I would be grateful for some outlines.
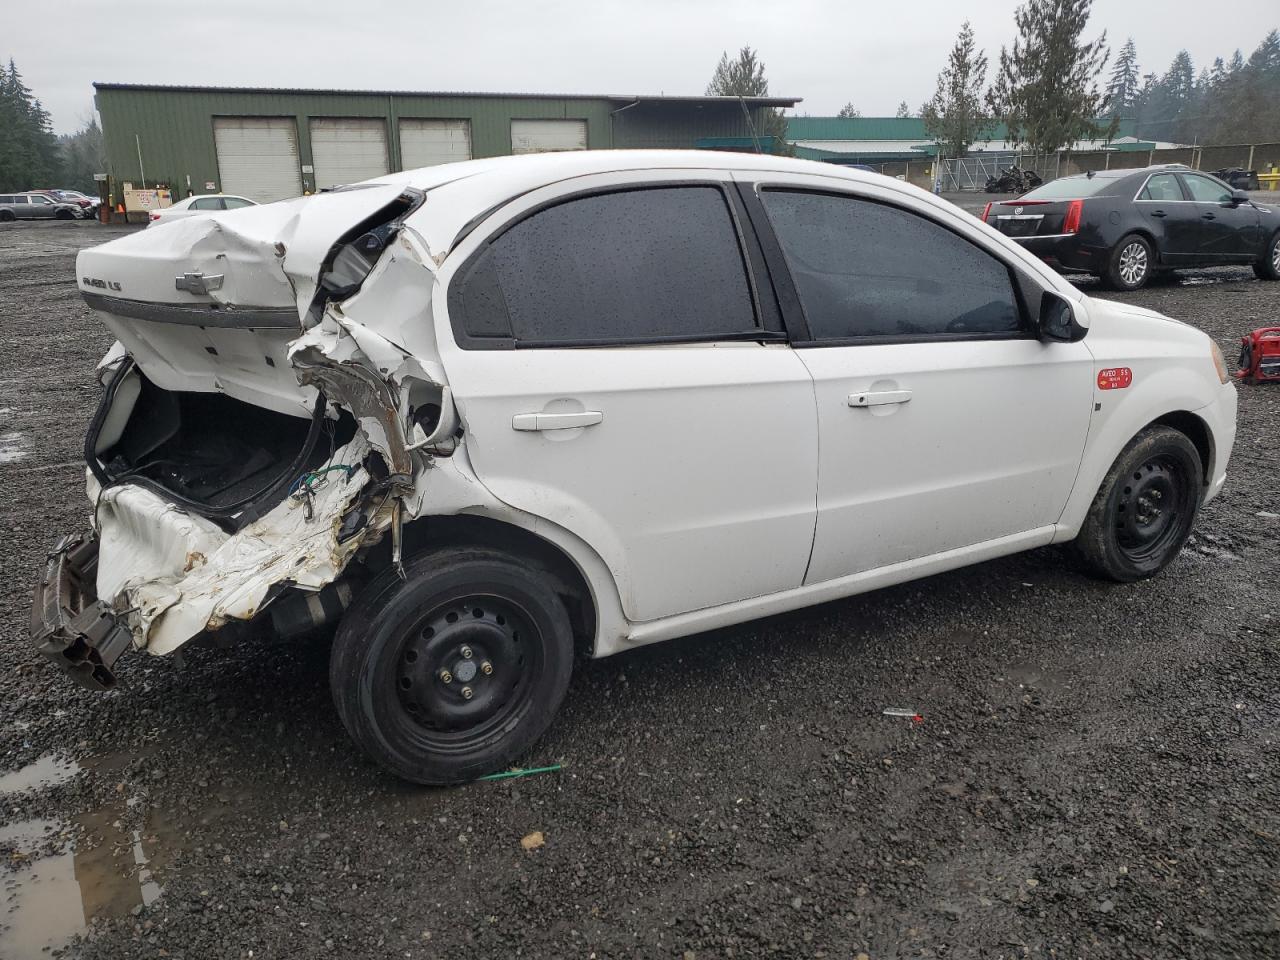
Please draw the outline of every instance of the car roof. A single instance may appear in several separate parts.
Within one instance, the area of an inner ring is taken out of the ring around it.
[[[950,205],[915,186],[879,174],[821,162],[773,155],[703,150],[642,150],[608,149],[494,157],[447,164],[394,173],[334,191],[328,195],[378,184],[411,187],[428,192],[429,202],[410,219],[431,235],[432,249],[448,249],[460,229],[484,213],[524,193],[567,180],[598,174],[655,171],[742,171],[816,176],[839,179],[928,198],[940,208],[951,209]]]

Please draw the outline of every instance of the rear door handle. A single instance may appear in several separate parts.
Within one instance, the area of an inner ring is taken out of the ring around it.
[[[1161,210],[1153,210],[1150,215],[1157,218],[1165,218],[1167,215],[1165,211]]]
[[[848,405],[855,408],[882,405],[907,403],[911,398],[912,394],[909,389],[855,393],[848,395]]]
[[[1211,220],[1216,219],[1216,215],[1211,212],[1207,212],[1202,214],[1202,218]]]
[[[554,413],[527,413],[514,415],[512,419],[512,429],[519,431],[544,431],[579,428],[602,423],[604,413],[597,411],[582,411],[580,412]]]

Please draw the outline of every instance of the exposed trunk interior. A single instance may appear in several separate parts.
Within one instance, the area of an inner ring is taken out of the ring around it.
[[[147,486],[235,530],[283,500],[291,483],[304,473],[325,463],[335,448],[352,439],[355,423],[345,414],[338,420],[327,419],[320,408],[317,421],[282,414],[216,393],[169,391],[156,386],[135,367],[123,371],[111,384],[88,436],[89,464],[102,483],[130,482]]]

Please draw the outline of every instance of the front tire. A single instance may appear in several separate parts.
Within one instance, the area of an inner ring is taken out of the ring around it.
[[[405,580],[391,567],[372,580],[345,615],[336,633],[330,663],[330,685],[337,711],[352,739],[382,767],[411,782],[434,785],[458,784],[503,768],[525,752],[548,728],[566,692],[572,668],[573,637],[565,607],[550,585],[550,578],[536,566],[487,548],[454,546],[418,556],[405,563]]]
[[[1128,234],[1111,250],[1103,278],[1112,289],[1128,291],[1139,289],[1147,283],[1155,268],[1155,259],[1153,247],[1145,238],[1137,234]]]
[[[1264,251],[1263,258],[1253,264],[1255,275],[1260,279],[1272,281],[1280,280],[1280,231],[1277,231],[1271,238]]]
[[[1128,583],[1157,575],[1177,557],[1193,527],[1201,501],[1204,470],[1197,450],[1184,433],[1167,426],[1150,426],[1138,433],[1123,450],[1104,479],[1072,548],[1087,570],[1100,577]]]

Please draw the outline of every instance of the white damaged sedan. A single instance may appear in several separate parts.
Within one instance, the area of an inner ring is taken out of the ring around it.
[[[1235,431],[1236,395],[1217,346],[1200,331],[1147,310],[1087,297],[1012,241],[955,207],[896,180],[802,160],[706,152],[597,151],[477,160],[398,174],[326,194],[183,220],[79,253],[80,292],[119,340],[99,367],[104,393],[85,442],[91,527],[58,543],[35,594],[33,620],[38,649],[86,687],[108,689],[127,650],[167,656],[193,640],[218,637],[233,649],[266,633],[293,636],[336,624],[330,672],[335,706],[356,744],[388,770],[417,783],[458,783],[512,763],[545,732],[566,692],[576,651],[593,657],[838,598],[1051,543],[1070,543],[1088,569],[1119,582],[1156,575],[1178,556],[1202,505],[1222,489]]]

